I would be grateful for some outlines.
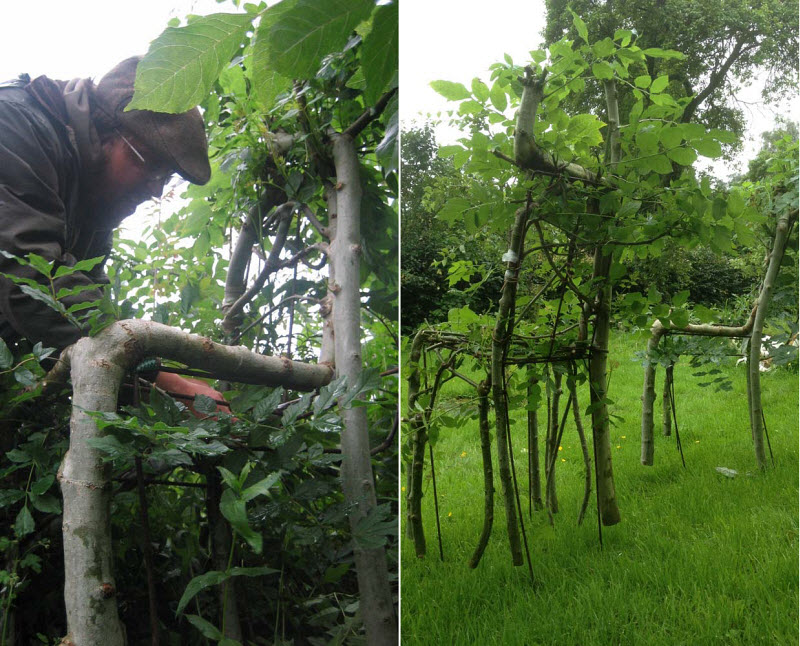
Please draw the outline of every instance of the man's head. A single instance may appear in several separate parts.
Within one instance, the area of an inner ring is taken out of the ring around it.
[[[141,57],[132,57],[120,63],[100,80],[94,91],[95,110],[109,134],[103,141],[105,163],[101,173],[100,200],[122,216],[132,213],[138,204],[154,196],[160,196],[165,182],[175,172],[192,183],[205,184],[211,176],[203,121],[198,108],[179,114],[158,113],[145,110],[124,110],[133,97],[136,68]]]

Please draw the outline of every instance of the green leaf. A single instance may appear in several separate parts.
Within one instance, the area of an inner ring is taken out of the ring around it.
[[[60,514],[62,511],[60,502],[54,495],[43,495],[39,496],[32,493],[29,498],[33,507],[43,513]]]
[[[0,370],[5,370],[9,368],[13,365],[14,360],[13,355],[4,340],[0,337]]]
[[[472,93],[478,101],[485,103],[489,98],[490,92],[488,87],[485,83],[476,77],[472,79],[471,85]]]
[[[659,48],[649,48],[644,50],[643,49],[643,53],[648,56],[655,58],[667,58],[684,59],[686,58],[684,54],[680,52],[673,50],[666,50]]]
[[[664,155],[658,155],[647,160],[649,167],[656,172],[660,174],[668,174],[672,172],[672,166],[668,158]]]
[[[247,488],[242,492],[241,497],[245,502],[249,501],[261,495],[264,495],[268,493],[270,488],[276,484],[280,479],[281,474],[279,471],[271,474],[259,482]]]
[[[605,58],[611,55],[616,49],[614,42],[609,38],[607,37],[597,42],[592,46],[592,50],[595,56],[599,58]]]
[[[367,105],[372,105],[378,100],[383,92],[390,89],[390,85],[396,78],[398,71],[398,3],[394,2],[390,4],[378,6],[375,12],[372,23],[372,29],[364,40],[361,53],[361,62],[366,82],[364,97]]]
[[[50,277],[52,272],[52,263],[37,254],[31,253],[26,255],[29,265],[31,266],[44,276]]]
[[[355,27],[370,15],[375,6],[373,0],[329,0],[322,2],[315,0],[297,0],[294,5],[283,12],[270,28],[267,43],[270,64],[278,73],[291,78],[311,79],[315,75],[323,56],[343,48]]]
[[[0,490],[0,508],[14,504],[25,497],[25,492],[17,489],[7,489],[5,490]]]
[[[690,166],[697,158],[697,156],[693,149],[688,147],[680,147],[668,150],[666,154],[670,159],[683,166]]]
[[[689,323],[689,313],[685,310],[680,309],[673,311],[670,315],[670,322],[675,326],[681,328],[686,327]]]
[[[72,268],[75,271],[87,272],[91,271],[94,267],[104,262],[105,258],[104,256],[97,257],[83,260],[76,263]],[[55,275],[58,276],[58,270]],[[59,270],[63,268],[60,266]]]
[[[37,495],[43,495],[51,487],[55,480],[55,476],[52,474],[43,477],[33,483],[30,490],[32,494]]]
[[[263,538],[261,534],[253,530],[249,525],[246,511],[245,502],[237,497],[231,489],[226,489],[221,496],[220,506],[220,510],[223,515],[237,532],[251,547],[257,554],[261,554],[263,547]]]
[[[193,578],[187,585],[176,609],[176,615],[180,614],[186,606],[199,592],[210,587],[221,583],[232,577],[237,576],[259,577],[275,573],[279,571],[272,568],[266,567],[234,567],[229,572],[221,571],[210,571]],[[186,615],[189,618],[193,615]]]
[[[631,216],[638,212],[641,206],[642,202],[638,200],[627,200],[620,208],[617,213],[618,218],[623,218]]]
[[[507,97],[506,92],[496,81],[492,86],[489,97],[492,104],[497,111],[502,112],[507,108]]]
[[[255,34],[255,40],[253,45],[252,64],[247,66],[256,95],[261,102],[268,108],[273,105],[277,96],[289,90],[292,86],[291,79],[275,70],[270,59],[269,42],[269,33],[276,20],[294,6],[296,0],[284,0],[271,8],[263,14]]]
[[[217,414],[217,403],[210,397],[203,394],[196,394],[194,398],[193,407],[199,413],[205,415]]]
[[[634,78],[634,83],[637,87],[641,88],[646,89],[650,87],[651,81],[651,77],[648,75],[642,75]]]
[[[599,145],[602,141],[602,136],[599,131],[605,124],[594,115],[585,113],[574,116],[570,119],[566,129],[566,135],[569,140],[574,141],[581,141],[589,145]]]
[[[663,143],[666,148],[675,148],[681,144],[683,137],[683,132],[681,126],[664,126],[659,133],[659,140]]]
[[[588,44],[588,31],[587,27],[585,23],[575,12],[569,9],[573,16],[573,23],[580,37]]]
[[[471,94],[464,85],[460,83],[441,80],[431,81],[430,85],[432,89],[445,98],[451,101],[461,101],[470,98]]]
[[[176,113],[184,112],[199,104],[205,99],[224,66],[233,58],[246,38],[247,31],[252,28],[253,15],[245,14],[231,14],[220,13],[194,19],[186,26],[167,29],[151,43],[149,50],[137,68],[134,97],[126,109],[147,109],[157,111]]]
[[[599,61],[592,64],[592,72],[596,79],[612,79],[614,76],[614,70],[612,66],[608,63],[604,61]]]
[[[465,198],[455,197],[447,201],[440,211],[438,213],[436,217],[445,222],[452,224],[462,221],[465,211],[471,208],[471,202]]]
[[[650,93],[660,93],[668,86],[669,82],[669,75],[662,75],[655,79],[650,87]]]
[[[690,294],[689,290],[682,290],[673,296],[671,300],[673,306],[677,308],[678,307],[682,307],[687,301]]]
[[[459,106],[458,112],[460,115],[475,114],[479,114],[483,109],[482,104],[474,100],[469,99],[462,102]]]
[[[218,641],[224,639],[221,631],[205,619],[197,615],[187,615],[187,620],[201,632],[204,637]]]
[[[708,138],[698,139],[691,142],[692,145],[699,154],[711,158],[715,158],[722,155],[722,150],[720,144],[715,140]]]
[[[739,215],[744,212],[745,206],[745,201],[741,190],[737,187],[733,187],[728,194],[727,207],[728,213],[735,218]]]
[[[627,47],[632,37],[632,32],[627,29],[617,29],[614,34],[614,40],[621,40],[620,47]]]
[[[398,142],[399,124],[398,97],[396,93],[391,99],[384,112],[383,117],[385,125],[384,136],[375,151],[378,160],[386,171],[393,172],[398,170]]]
[[[27,506],[23,506],[17,514],[14,526],[15,535],[19,538],[21,538],[33,532],[35,528],[35,524],[32,515]]]

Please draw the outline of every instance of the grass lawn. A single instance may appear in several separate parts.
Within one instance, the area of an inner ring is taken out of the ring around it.
[[[594,491],[583,525],[576,524],[583,493],[583,462],[575,428],[568,421],[556,467],[559,510],[552,529],[543,510],[528,516],[524,411],[513,415],[514,452],[534,580],[532,584],[527,567],[512,567],[495,463],[495,516],[491,539],[479,567],[473,571],[466,565],[477,542],[483,522],[483,481],[477,420],[454,430],[443,430],[434,450],[445,561],[439,561],[430,468],[426,463],[423,508],[428,555],[418,560],[412,543],[403,532],[401,590],[402,644],[603,645],[789,645],[798,643],[798,378],[791,370],[778,370],[762,375],[763,401],[775,462],[765,473],[757,473],[749,428],[744,367],[727,366],[734,388],[727,393],[699,387],[686,358],[675,366],[675,387],[679,428],[686,461],[684,470],[673,437],[663,437],[660,430],[663,369],[657,375],[655,466],[640,466],[640,404],[643,370],[632,355],[646,344],[641,338],[620,334],[613,337],[610,358],[613,368],[609,397],[616,402],[611,413],[622,416],[612,431],[616,493],[623,521],[603,530],[603,550],[599,545]],[[475,396],[465,384],[449,382],[440,402]],[[718,465],[740,472],[733,480],[715,472]],[[589,405],[584,391],[580,407]],[[591,443],[589,420],[584,423]],[[544,430],[540,428],[541,455]]]

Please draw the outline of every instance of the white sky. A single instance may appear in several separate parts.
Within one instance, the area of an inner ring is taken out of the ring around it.
[[[481,4],[480,9],[470,10],[465,7],[478,5],[454,0],[403,0],[400,13],[401,45],[400,51],[401,113],[404,121],[423,121],[425,113],[434,116],[440,111],[446,122],[445,111],[458,105],[447,101],[430,88],[429,83],[435,80],[445,80],[464,83],[468,88],[475,75],[487,80],[489,65],[503,60],[503,53],[509,53],[516,64],[528,62],[528,51],[539,48],[546,17],[544,0],[493,0]],[[741,89],[736,97],[748,103],[743,106],[749,128],[744,153],[732,164],[724,162],[715,163],[712,172],[722,178],[747,169],[747,162],[761,146],[760,133],[770,130],[774,124],[776,114],[791,115],[797,120],[797,100],[793,110],[787,103],[780,107],[763,105],[759,86]],[[458,132],[444,126],[436,130],[438,143],[453,143],[459,136]]]

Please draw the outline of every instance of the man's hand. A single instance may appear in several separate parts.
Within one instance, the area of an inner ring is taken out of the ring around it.
[[[225,401],[223,395],[204,382],[196,379],[186,378],[173,373],[159,372],[155,381],[155,385],[166,391],[186,405],[196,417],[201,418],[207,416],[196,411],[193,406],[194,397],[199,394],[205,395],[219,402]],[[218,403],[216,407],[218,411],[231,414],[230,405]]]

